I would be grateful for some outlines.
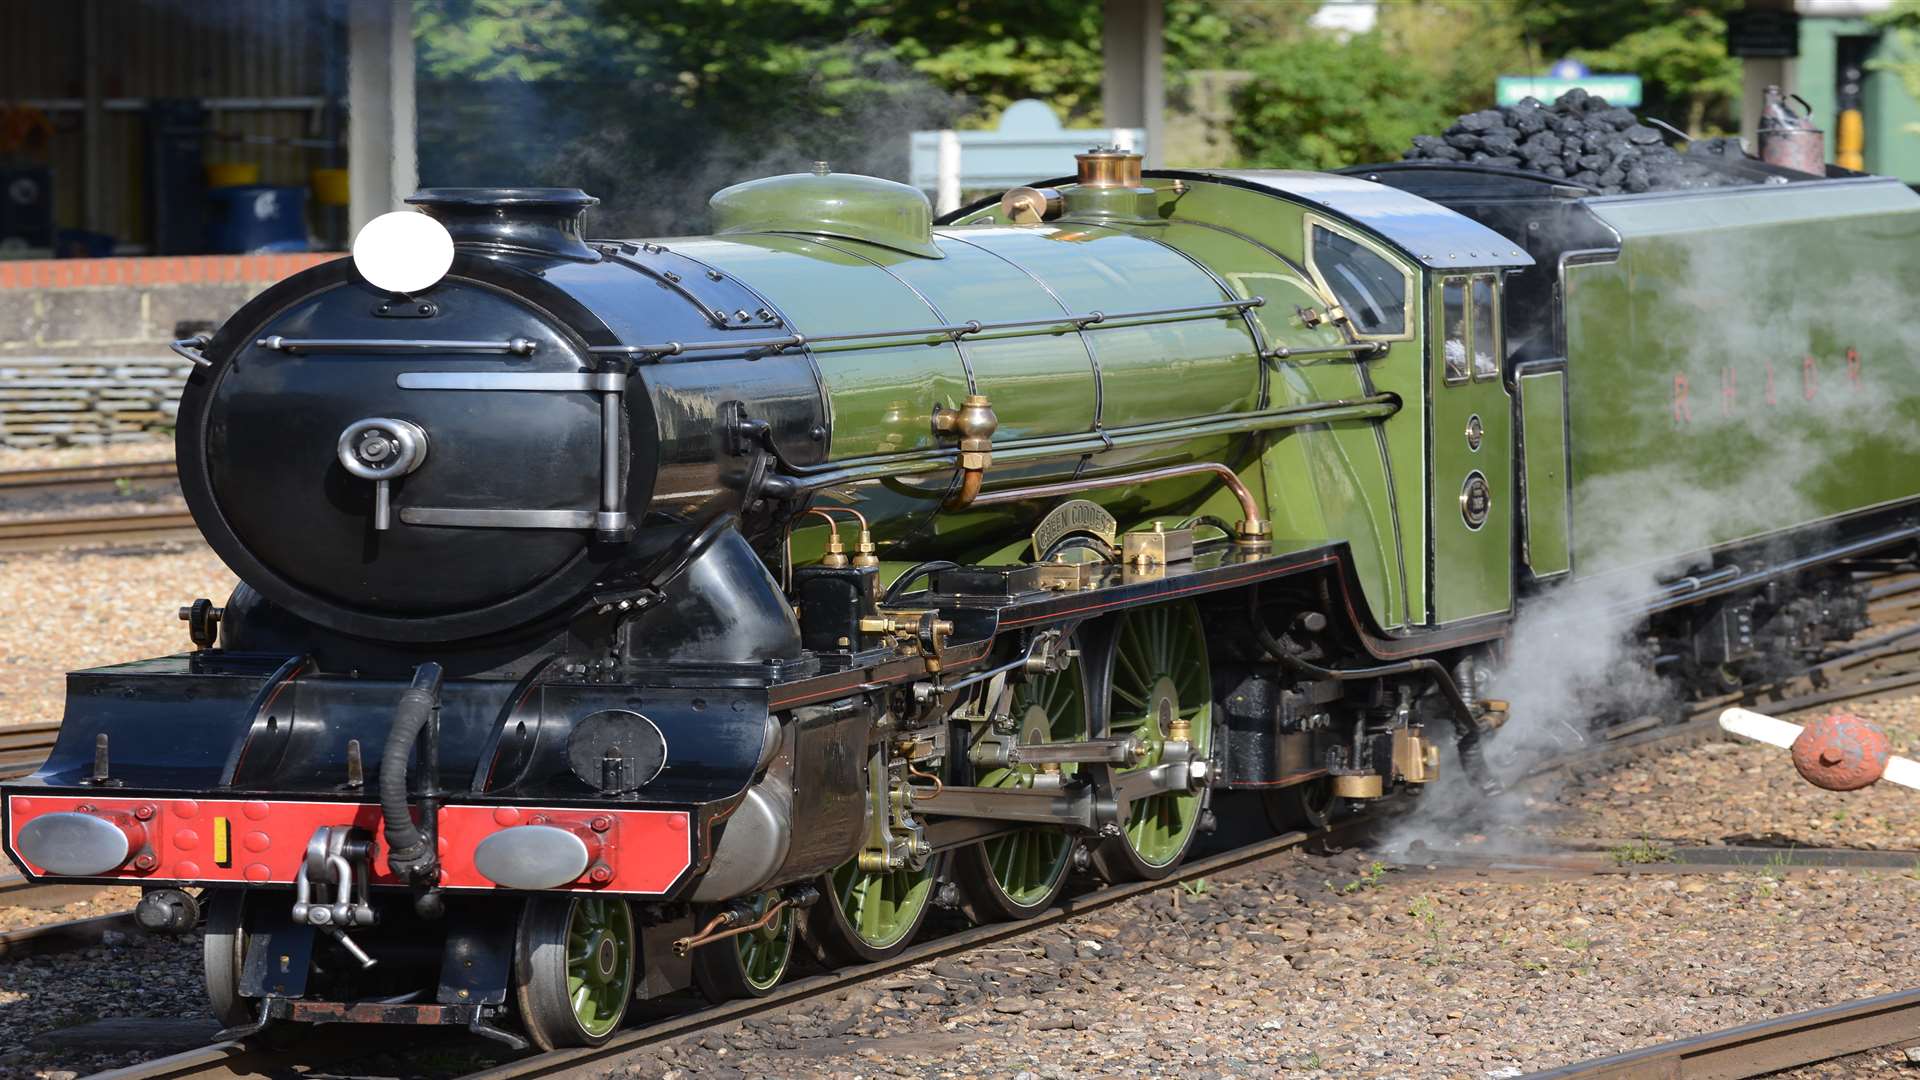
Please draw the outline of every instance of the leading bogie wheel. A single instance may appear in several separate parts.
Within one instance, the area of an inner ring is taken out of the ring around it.
[[[566,1046],[592,1046],[605,1042],[620,1025],[634,992],[637,964],[635,920],[625,899],[588,895],[544,895],[529,899],[522,915],[515,949],[514,988],[521,1022],[530,1039],[544,1051]]]
[[[962,850],[956,857],[956,874],[982,918],[1023,919],[1047,908],[1061,892],[1071,868],[1074,840],[1060,827],[1033,826],[994,837]],[[1011,706],[1022,744],[1083,740],[1087,735],[1086,693],[1077,659],[1060,672],[1030,677],[1015,687]],[[974,780],[978,787],[1030,787],[1061,782],[1075,773],[1077,767],[1071,764],[1050,768],[1016,765],[985,770]]]
[[[1262,801],[1270,826],[1277,832],[1300,830],[1319,830],[1327,826],[1339,808],[1341,800],[1333,794],[1331,777],[1321,777],[1302,783],[1264,792]]]
[[[245,920],[247,891],[240,889],[223,889],[215,892],[208,898],[206,923],[203,941],[204,978],[212,1015],[227,1029],[257,1021],[256,1004],[241,996],[239,988],[244,965],[247,934]]]
[[[693,972],[696,984],[704,996],[716,1004],[731,1000],[763,996],[773,991],[784,977],[791,960],[797,924],[793,908],[782,908],[766,926],[701,946],[693,954]],[[757,921],[778,898],[778,892],[770,891],[754,897],[751,907]]]
[[[1145,757],[1129,769],[1152,769],[1163,763],[1167,744],[1185,733],[1192,761],[1210,762],[1212,743],[1212,688],[1205,632],[1198,607],[1190,601],[1134,609],[1117,616],[1106,637],[1107,663],[1101,667],[1108,679],[1104,737],[1135,735],[1146,748]],[[1154,880],[1170,874],[1184,859],[1195,838],[1207,799],[1206,788],[1163,792],[1133,800],[1118,835],[1102,841],[1093,850],[1093,869],[1107,881]]]

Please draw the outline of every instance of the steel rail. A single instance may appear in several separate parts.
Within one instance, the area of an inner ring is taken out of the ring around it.
[[[1317,832],[1290,832],[1187,864],[1163,880],[1113,886],[1071,898],[1031,919],[978,926],[921,944],[888,961],[845,968],[791,982],[766,997],[732,1002],[675,1016],[622,1032],[604,1046],[535,1054],[468,1074],[460,1080],[506,1080],[562,1074],[704,1029],[772,1011],[954,953],[1025,934],[1145,893],[1256,861],[1311,842],[1338,842],[1382,824],[1377,815],[1366,815]],[[1904,1010],[1920,1009],[1920,990],[1768,1021],[1536,1075],[1541,1076],[1744,1076],[1752,1073],[1692,1071],[1630,1071],[1588,1072],[1566,1071],[1602,1065],[1611,1068],[1666,1052],[1668,1062],[1708,1059],[1689,1047],[1739,1046],[1766,1041],[1771,1037],[1746,1038],[1739,1033],[1816,1018],[1793,1028],[1819,1028],[1818,1016],[1839,1015],[1837,1030],[1867,1030],[1874,1022],[1874,1001],[1915,998],[1899,1015],[1907,1025],[1890,1037],[1858,1036],[1870,1040],[1852,1048],[1765,1067],[1769,1071],[1883,1046],[1920,1033]],[[1751,691],[1696,703],[1690,721],[1638,731],[1616,741],[1595,741],[1528,768],[1529,776],[1566,768],[1605,766],[1674,741],[1721,739],[1714,717],[1721,705],[1752,696]],[[246,1044],[222,1043],[99,1074],[112,1080],[256,1075],[256,1062],[279,1063],[280,1056]],[[1887,635],[1825,662],[1824,666],[1878,652],[1908,655],[1912,650],[1888,650],[1895,636]],[[1858,693],[1874,684],[1837,689]],[[52,929],[33,928],[55,939]]]
[[[60,491],[69,492],[118,489],[123,485],[157,480],[172,481],[178,477],[175,461],[160,461],[0,471],[0,498]]]
[[[709,1028],[767,1013],[945,956],[1014,937],[1159,889],[1256,861],[1311,842],[1336,842],[1360,835],[1382,822],[1369,814],[1314,833],[1294,831],[1185,865],[1164,880],[1114,886],[1065,900],[1047,912],[1030,919],[978,926],[916,946],[888,961],[839,969],[787,983],[766,997],[741,1000],[697,1010],[623,1031],[601,1047],[563,1049],[512,1060],[463,1076],[459,1080],[514,1080],[563,1074]],[[257,1075],[266,1067],[284,1065],[284,1056],[254,1045],[226,1041],[99,1074],[96,1080],[182,1080]],[[1529,768],[1529,776],[1568,767],[1608,765],[1674,741],[1720,739],[1712,706],[1703,706],[1691,722],[1655,728],[1615,742],[1595,742]],[[1721,1075],[1619,1072],[1590,1074],[1600,1076]],[[1545,1076],[1586,1076],[1582,1073],[1549,1073]]]
[[[131,910],[86,918],[45,924],[0,932],[0,961],[12,961],[28,956],[71,951],[98,944],[109,931],[132,932],[137,929]]]
[[[192,515],[185,512],[157,512],[141,514],[90,515],[0,522],[0,552],[38,551],[62,547],[79,540],[150,540],[199,534]]]
[[[1912,989],[1782,1016],[1531,1074],[1525,1080],[1685,1080],[1689,1078],[1740,1078],[1760,1076],[1911,1040],[1920,1034],[1920,989]]]
[[[917,945],[888,960],[845,968],[788,982],[765,997],[730,1002],[623,1031],[601,1047],[564,1049],[529,1056],[465,1075],[461,1080],[512,1080],[555,1075],[594,1064],[686,1034],[788,1006],[966,950],[1020,936],[1126,900],[1257,861],[1313,842],[1337,842],[1360,834],[1378,824],[1370,818],[1360,818],[1318,831],[1292,831],[1186,864],[1164,879],[1110,886],[1067,899],[1042,914],[1029,919],[981,925]]]

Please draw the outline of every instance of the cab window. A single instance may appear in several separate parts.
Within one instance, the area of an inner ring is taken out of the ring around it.
[[[1475,380],[1497,379],[1501,372],[1500,347],[1497,331],[1496,293],[1491,275],[1480,275],[1472,278],[1472,327],[1471,344],[1473,376]]]
[[[1407,333],[1409,276],[1392,261],[1357,240],[1314,223],[1310,227],[1312,265],[1317,276],[1345,311],[1357,337],[1401,337]]]
[[[1442,282],[1442,346],[1445,362],[1445,381],[1449,384],[1464,382],[1469,378],[1468,329],[1466,315],[1466,279],[1449,277]]]

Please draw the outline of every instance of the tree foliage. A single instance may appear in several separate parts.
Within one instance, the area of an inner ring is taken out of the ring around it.
[[[1071,124],[1100,124],[1102,4],[1088,0],[738,0],[426,0],[416,6],[423,182],[578,184],[605,198],[596,225],[636,233],[701,227],[707,193],[742,178],[804,168],[809,160],[828,159],[838,167],[904,179],[909,131],[991,123],[1015,99],[1042,97]],[[1177,74],[1219,48],[1232,32],[1217,0],[1166,0],[1167,66]]]
[[[1100,0],[454,0],[415,0],[423,182],[577,183],[605,197],[598,227],[640,232],[701,227],[705,195],[724,184],[829,158],[839,167],[898,177],[906,172],[907,133],[918,128],[989,125],[1014,99],[1041,97],[1071,125],[1102,126]],[[1310,3],[1247,3],[1242,0],[1165,0],[1168,91],[1178,103],[1187,72],[1202,69],[1244,70],[1249,79],[1234,95],[1234,144],[1248,163],[1323,168],[1398,156],[1413,134],[1441,130],[1455,115],[1489,105],[1497,74],[1542,69],[1554,58],[1575,54],[1596,68],[1637,72],[1647,81],[1648,112],[1698,128],[1723,122],[1739,89],[1737,66],[1724,55],[1722,14],[1740,0],[1398,0],[1380,5],[1377,31],[1345,39],[1309,28]]]
[[[1644,101],[1639,111],[1683,126],[1695,135],[1736,127],[1742,84],[1739,62],[1726,52],[1726,14],[1740,6],[1740,0],[1519,0],[1514,10],[1520,26],[1548,62],[1563,56],[1575,57],[1596,71],[1636,74],[1643,79]]]
[[[1895,0],[1888,10],[1875,17],[1874,22],[1887,35],[1889,47],[1883,45],[1880,58],[1871,62],[1870,67],[1890,72],[1900,79],[1909,96],[1920,100],[1920,0]],[[1908,125],[1911,132],[1920,134],[1920,125]]]
[[[1248,59],[1254,77],[1234,93],[1233,139],[1248,164],[1266,167],[1326,169],[1362,162],[1396,159],[1415,135],[1440,130],[1451,120],[1454,99],[1439,80],[1408,65],[1374,33],[1338,40],[1316,37],[1264,50]]]
[[[1527,58],[1518,27],[1505,6],[1465,0],[1419,0],[1382,7],[1376,31],[1347,38],[1316,32],[1303,33],[1240,58],[1253,77],[1234,94],[1233,140],[1248,164],[1278,167],[1327,168],[1398,158],[1414,135],[1440,131],[1457,115],[1490,105],[1498,73],[1526,70]]]

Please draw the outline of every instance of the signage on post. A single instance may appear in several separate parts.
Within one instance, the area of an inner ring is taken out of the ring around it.
[[[1626,74],[1587,74],[1576,77],[1558,77],[1550,75],[1503,75],[1496,79],[1496,105],[1511,106],[1530,96],[1545,104],[1550,104],[1561,95],[1576,88],[1604,98],[1609,105],[1632,107],[1642,104],[1642,81],[1639,76]]]

